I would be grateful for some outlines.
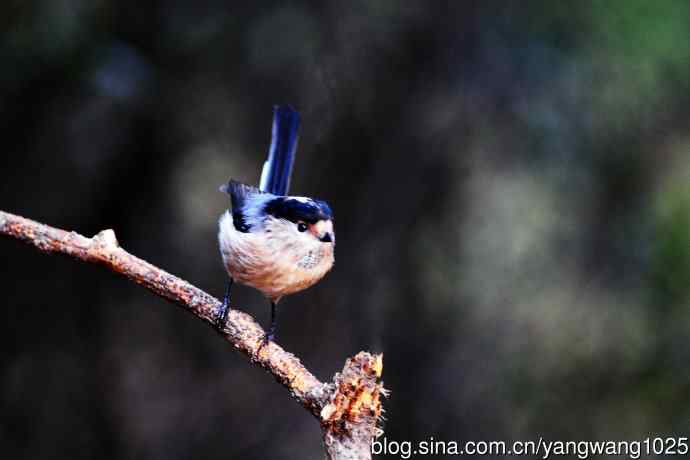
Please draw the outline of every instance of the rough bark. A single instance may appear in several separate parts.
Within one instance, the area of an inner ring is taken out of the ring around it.
[[[326,458],[335,460],[346,459],[371,459],[370,446],[382,411],[380,397],[385,391],[380,381],[382,369],[382,356],[363,352],[347,360],[343,371],[335,376],[332,383],[323,383],[305,368],[298,358],[273,342],[261,347],[265,332],[251,316],[233,307],[223,328],[214,327],[215,315],[221,305],[220,301],[189,283],[129,253],[120,247],[113,230],[103,230],[92,238],[45,225],[23,217],[0,211],[0,233],[15,238],[31,245],[46,253],[62,253],[84,261],[103,265],[182,307],[210,325],[239,351],[249,358],[249,362],[262,367],[274,376],[276,380],[288,389],[292,397],[319,419],[323,430]]]
[[[331,394],[328,404],[321,409],[321,420],[327,454],[326,458],[330,460],[358,459],[371,458],[371,440],[378,434],[377,422],[381,418],[382,410],[380,398],[387,394],[380,381],[382,373],[382,355],[373,355],[361,351],[355,357],[348,359],[342,372],[337,374],[334,378],[335,389]]]

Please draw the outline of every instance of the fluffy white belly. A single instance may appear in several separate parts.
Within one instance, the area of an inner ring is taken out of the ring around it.
[[[297,245],[288,240],[282,240],[266,233],[243,233],[235,230],[230,213],[225,213],[220,219],[219,242],[225,267],[231,277],[236,281],[255,288],[276,302],[280,297],[294,293],[310,287],[322,278],[331,268],[334,262],[333,245],[316,241],[313,245]]]

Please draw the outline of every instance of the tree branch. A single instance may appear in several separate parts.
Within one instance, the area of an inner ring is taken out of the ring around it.
[[[292,396],[320,421],[323,431],[327,459],[370,459],[370,442],[376,432],[376,424],[381,414],[380,394],[386,394],[380,381],[382,369],[382,356],[362,352],[347,361],[342,373],[336,374],[333,383],[323,383],[305,368],[299,359],[272,341],[261,347],[264,331],[251,316],[234,308],[229,311],[228,319],[220,334],[238,350],[249,358],[251,363],[261,366],[274,376],[277,381],[287,388]],[[92,238],[45,225],[23,217],[0,211],[0,233],[19,239],[47,253],[62,253],[84,261],[103,265],[186,309],[213,327],[216,313],[221,305],[217,299],[187,282],[129,253],[120,247],[112,230],[103,230]]]

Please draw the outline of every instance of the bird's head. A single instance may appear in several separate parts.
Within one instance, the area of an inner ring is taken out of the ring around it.
[[[290,246],[294,249],[311,251],[315,250],[332,249],[335,244],[335,237],[332,210],[326,202],[306,197],[288,196],[278,196],[263,192],[254,187],[232,180],[220,189],[231,196],[233,221],[235,229],[240,232],[259,234],[264,233],[270,240],[281,241],[283,246]]]
[[[323,201],[305,197],[281,196],[266,202],[263,210],[268,220],[265,227],[266,231],[279,231],[283,233],[287,233],[297,241],[312,246],[317,242],[323,244],[335,245],[335,238],[332,212],[330,206]]]

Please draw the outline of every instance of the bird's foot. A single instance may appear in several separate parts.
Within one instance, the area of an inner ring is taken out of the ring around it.
[[[218,330],[222,331],[224,328],[227,321],[229,309],[229,300],[230,290],[232,286],[233,282],[232,277],[228,283],[224,297],[223,301],[216,314],[215,319],[215,325]]]
[[[229,310],[227,299],[221,304],[215,316],[215,325],[218,330],[223,330],[227,321]]]
[[[269,342],[273,342],[275,337],[275,335],[273,331],[269,331],[262,336],[260,340],[261,340],[260,344],[257,350],[257,355],[259,354],[264,347],[268,345]]]

